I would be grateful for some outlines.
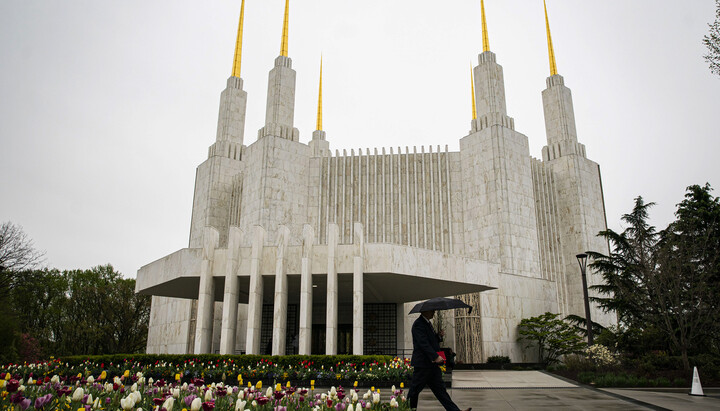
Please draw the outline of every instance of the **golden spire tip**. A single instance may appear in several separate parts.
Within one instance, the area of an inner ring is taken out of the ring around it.
[[[287,57],[288,55],[288,36],[289,14],[289,0],[286,0],[284,19],[282,39],[281,47],[281,51],[280,55]]]
[[[474,81],[472,63],[470,65],[470,77],[471,83],[472,105],[472,120],[476,120],[477,118],[477,114],[476,103],[474,87]]]
[[[322,72],[323,64],[322,53],[321,56],[320,74],[319,85],[319,91],[318,104],[317,125],[317,130],[322,130]]]
[[[489,43],[489,39],[487,27],[485,9],[484,4],[484,0],[481,0],[481,10],[482,30],[483,52],[491,51],[490,50]]]
[[[241,69],[242,42],[243,32],[244,6],[245,0],[242,0],[241,7],[237,38],[236,43],[236,47],[233,66],[232,75],[234,77],[240,77]]]
[[[557,69],[555,58],[554,50],[552,42],[551,34],[546,4],[546,0],[543,0],[545,15],[547,36],[549,57],[550,71],[550,75],[553,76],[558,74]]]

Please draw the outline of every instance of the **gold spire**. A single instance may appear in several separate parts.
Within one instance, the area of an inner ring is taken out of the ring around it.
[[[474,85],[473,71],[472,66],[472,62],[470,65],[470,78],[471,82],[472,102],[472,120],[476,120],[477,118],[477,113],[475,96]]]
[[[320,73],[319,88],[318,106],[317,123],[317,130],[322,130],[322,65],[323,67],[322,58],[322,54],[321,57]]]
[[[484,4],[484,0],[481,0],[482,20],[482,32],[483,48],[483,52],[485,52],[490,51],[488,34]]]
[[[558,75],[556,64],[550,29],[548,16],[546,4],[545,0],[543,0],[545,13],[546,26],[548,45],[549,58],[550,68],[550,72],[551,76]]]
[[[280,55],[287,57],[288,55],[288,36],[289,14],[289,0],[286,0],[284,19],[283,31],[282,36],[281,51]]]
[[[234,77],[240,77],[241,69],[242,42],[243,32],[244,6],[245,0],[242,0],[239,24],[236,45],[232,75]]]

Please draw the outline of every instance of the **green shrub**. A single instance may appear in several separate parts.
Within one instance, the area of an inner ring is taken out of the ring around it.
[[[487,358],[487,363],[492,364],[507,364],[511,363],[510,357],[506,356],[491,356]]]

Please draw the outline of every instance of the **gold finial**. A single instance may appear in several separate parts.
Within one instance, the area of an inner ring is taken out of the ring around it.
[[[317,125],[317,130],[322,130],[322,69],[323,65],[322,58],[322,54],[321,57],[320,73],[319,88],[318,106]]]
[[[549,58],[550,68],[550,72],[551,76],[558,75],[556,64],[550,29],[548,16],[546,4],[545,0],[543,0],[545,13],[546,26],[548,45]]]
[[[470,65],[470,77],[471,83],[472,103],[472,120],[476,120],[477,118],[477,113],[475,96],[474,85],[473,71],[472,66],[472,62]]]
[[[245,0],[242,0],[239,24],[236,45],[232,75],[234,77],[240,77],[241,69],[242,42],[243,32],[244,6]]]
[[[288,55],[288,36],[289,14],[289,0],[286,0],[284,19],[283,32],[282,36],[281,51],[280,55],[287,57]]]
[[[481,8],[482,14],[481,12],[482,20],[482,32],[483,48],[483,52],[485,52],[490,51],[488,34],[484,4],[484,0],[481,0]]]

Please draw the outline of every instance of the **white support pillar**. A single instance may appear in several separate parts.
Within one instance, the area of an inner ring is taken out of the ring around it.
[[[198,307],[195,337],[195,354],[202,354],[211,353],[212,345],[214,304],[214,285],[212,267],[214,256],[219,240],[219,232],[214,227],[206,226],[203,231],[203,257],[200,269],[200,279],[198,299]]]
[[[260,345],[261,325],[263,301],[263,278],[260,272],[260,267],[263,248],[264,244],[265,230],[260,226],[254,226],[251,255],[250,270],[249,298],[248,305],[248,320],[246,344],[246,354],[260,354]]]
[[[275,279],[274,302],[274,317],[273,324],[272,355],[285,355],[286,349],[287,315],[288,293],[287,274],[285,264],[285,255],[290,235],[290,230],[285,225],[279,225],[278,230]]]
[[[327,281],[326,322],[326,346],[325,355],[337,355],[337,337],[338,315],[338,281],[336,261],[336,252],[338,241],[338,228],[337,224],[332,223],[328,225],[328,239],[327,243],[328,253],[327,276]]]
[[[300,301],[299,336],[298,355],[311,355],[312,320],[312,310],[313,296],[311,263],[312,259],[312,248],[314,244],[314,229],[306,223],[303,228],[303,238],[301,268]]]
[[[364,241],[363,224],[355,222],[354,227],[354,246],[355,250],[353,272],[353,355],[363,355],[364,345],[363,347],[364,313],[364,274],[363,270],[364,266]]]
[[[226,266],[224,296],[223,301],[223,311],[220,344],[220,354],[234,354],[235,350],[238,312],[238,279],[237,272],[239,265],[239,253],[240,243],[243,233],[241,229],[237,227],[230,227],[228,237],[227,260]]]

